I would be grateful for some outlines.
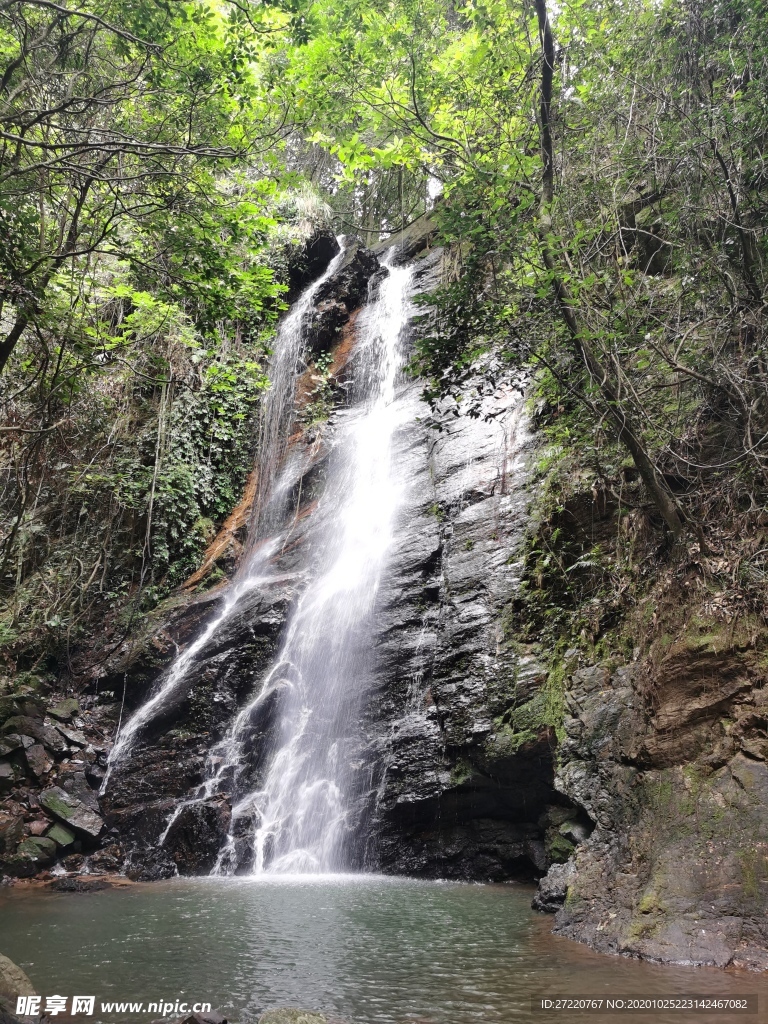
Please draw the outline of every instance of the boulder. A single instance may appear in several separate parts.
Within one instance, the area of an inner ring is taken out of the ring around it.
[[[27,763],[30,769],[38,779],[49,772],[52,767],[54,762],[45,749],[42,744],[35,743],[28,747],[25,752]]]
[[[17,734],[10,734],[0,738],[0,757],[3,757],[22,747],[22,738]]]
[[[69,829],[57,822],[47,833],[47,837],[53,840],[59,847],[67,847],[72,845],[76,840],[75,834]]]
[[[569,884],[575,875],[575,867],[571,861],[564,864],[555,863],[551,866],[546,876],[540,880],[538,889],[532,900],[532,908],[541,912],[550,913],[556,913],[564,904],[567,897]]]
[[[77,700],[73,698],[68,698],[61,701],[48,709],[48,714],[62,721],[66,721],[72,718],[79,710],[79,704]]]
[[[45,725],[40,720],[26,716],[16,716],[8,719],[2,727],[3,735],[14,734],[31,737],[55,753],[65,754],[68,749],[68,744],[56,729]]]
[[[52,863],[55,858],[57,848],[54,841],[45,837],[36,837],[30,836],[22,841],[11,856],[6,858],[6,868],[9,873],[17,877],[30,877],[38,872],[42,868]]]
[[[8,814],[0,811],[0,862],[13,853],[23,836],[23,819],[19,816]]]
[[[20,996],[33,996],[37,994],[35,989],[25,972],[6,956],[0,953],[0,996],[14,1001]]]
[[[335,235],[328,229],[318,229],[307,241],[298,257],[292,259],[289,269],[289,276],[291,287],[291,294],[295,294],[320,276],[326,269],[331,261],[340,251],[340,247]]]
[[[51,787],[43,792],[40,797],[41,805],[72,828],[91,837],[96,838],[100,835],[104,827],[104,823],[101,817],[79,800],[59,787]]]
[[[84,771],[77,771],[64,781],[63,786],[69,796],[79,801],[92,811],[98,814],[99,808],[98,797],[87,781]]]
[[[209,1012],[207,1013],[192,1013],[182,1018],[177,1024],[228,1024],[227,1019],[217,1012]]]
[[[107,889],[112,888],[112,884],[108,880],[88,877],[71,877],[59,878],[50,883],[49,888],[58,892],[72,892],[85,893],[101,891]]]
[[[403,228],[392,232],[389,236],[372,247],[374,252],[382,258],[391,247],[395,246],[397,250],[395,262],[401,264],[406,262],[423,253],[436,238],[438,230],[436,221],[427,214],[419,217]]]
[[[68,742],[76,746],[83,747],[87,746],[88,741],[84,734],[79,730],[67,727],[61,724],[56,724],[55,728]]]
[[[41,702],[36,698],[13,696],[4,696],[0,698],[0,723],[3,723],[12,717],[21,715],[41,719],[43,718]]]
[[[0,954],[0,1024],[19,1024],[14,1014],[17,999],[21,996],[33,996],[37,994],[30,980],[24,971],[6,956]]]
[[[89,859],[89,870],[97,872],[115,872],[119,871],[123,863],[123,853],[119,845],[112,844],[91,855]]]
[[[13,787],[24,780],[24,773],[22,768],[18,765],[10,761],[4,759],[0,761],[0,793],[6,793],[13,789]]]

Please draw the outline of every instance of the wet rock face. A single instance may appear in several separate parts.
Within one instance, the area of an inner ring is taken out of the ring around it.
[[[359,739],[343,755],[356,767],[350,848],[353,866],[428,876],[501,880],[543,874],[550,862],[548,834],[566,826],[575,813],[569,800],[554,789],[553,738],[536,703],[544,678],[543,668],[505,629],[505,610],[520,586],[522,550],[530,501],[528,465],[534,449],[518,386],[500,374],[491,388],[479,374],[472,406],[481,414],[471,418],[449,403],[434,416],[419,400],[420,385],[402,382],[397,403],[402,425],[395,438],[394,463],[400,470],[405,493],[373,620],[371,670],[361,681]],[[149,880],[177,873],[206,873],[214,866],[230,826],[232,779],[224,779],[221,791],[202,799],[209,753],[260,686],[278,651],[289,611],[305,587],[312,556],[305,545],[306,529],[325,484],[326,458],[333,441],[336,419],[294,437],[290,456],[300,468],[293,488],[291,537],[272,561],[273,582],[248,593],[192,663],[169,701],[140,734],[130,756],[116,765],[100,807],[128,853],[127,870],[131,877]],[[124,682],[128,714],[150,695],[166,666],[220,611],[227,592],[221,589],[182,605],[138,644],[128,645],[108,663],[105,684],[117,690]],[[318,293],[311,343],[338,352],[338,329],[363,302],[383,271],[376,253],[353,245],[338,272]],[[267,765],[282,692],[277,686],[255,711],[244,745],[247,757],[239,769],[238,790],[257,788]],[[417,289],[429,291],[440,278],[441,252],[425,249],[431,230],[422,226],[414,276]],[[253,836],[237,827],[231,841],[244,864]],[[527,726],[515,725],[510,713],[528,707]]]
[[[208,874],[215,866],[222,843],[222,836],[226,836],[229,830],[231,815],[229,804],[223,799],[190,805],[183,809],[170,827],[165,845],[173,852],[173,858],[179,874],[186,875]]]
[[[219,847],[227,834],[229,807],[217,802],[180,815],[162,847],[157,844],[179,802],[194,797],[204,778],[208,752],[224,734],[230,722],[256,690],[273,661],[288,608],[296,593],[297,577],[278,577],[272,585],[246,595],[190,667],[163,712],[151,721],[126,759],[116,765],[101,803],[108,820],[130,851],[129,874],[143,881],[175,875],[206,873],[213,867]],[[189,641],[195,636],[189,620],[201,627],[209,616],[219,614],[222,596],[206,602],[205,618],[193,605],[165,630]],[[134,654],[133,666],[138,677],[144,678],[151,642]],[[268,721],[254,724],[254,730],[268,728]]]
[[[352,242],[338,271],[321,286],[316,296],[315,307],[307,326],[307,344],[309,352],[315,356],[328,351],[340,340],[340,332],[354,311],[367,301],[369,285],[382,270],[377,256],[360,242]]]
[[[328,229],[319,229],[315,231],[289,265],[289,280],[290,286],[289,301],[293,300],[305,287],[320,276],[326,269],[331,261],[340,251],[339,243],[332,231]]]
[[[413,413],[398,439],[396,459],[410,483],[408,504],[401,512],[395,547],[381,592],[377,639],[377,692],[369,707],[369,730],[387,752],[374,803],[375,864],[398,873],[464,878],[497,879],[538,874],[548,867],[542,814],[561,799],[553,789],[553,734],[538,723],[526,734],[515,733],[503,722],[503,715],[538,693],[544,680],[542,667],[505,634],[504,610],[519,588],[521,549],[528,523],[528,468],[533,442],[512,380],[479,397],[484,415],[469,419],[449,404],[434,418],[413,393]]]
[[[558,789],[587,813],[595,829],[566,866],[554,866],[541,884],[533,906],[556,913],[555,931],[605,952],[627,954],[657,960],[724,967],[729,964],[764,970],[768,967],[768,895],[765,884],[768,847],[768,772],[764,750],[754,754],[751,720],[763,717],[767,699],[759,668],[751,667],[749,652],[733,648],[707,657],[689,642],[687,659],[672,655],[653,677],[654,701],[647,700],[647,667],[638,663],[612,672],[601,666],[574,670],[568,684],[566,738],[559,751]]]

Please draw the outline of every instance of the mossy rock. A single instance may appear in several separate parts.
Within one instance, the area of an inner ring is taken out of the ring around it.
[[[17,848],[16,855],[26,857],[37,859],[43,861],[49,861],[56,855],[56,845],[54,841],[46,837],[29,837],[21,842]]]
[[[60,847],[66,847],[72,844],[76,838],[75,834],[60,823],[56,823],[47,832],[46,837],[52,840]]]
[[[21,842],[12,856],[6,858],[5,862],[6,870],[11,874],[20,877],[29,877],[37,873],[37,871],[51,863],[55,859],[57,847],[53,840],[43,837],[28,837]]]
[[[17,703],[15,698],[11,696],[0,697],[0,725],[2,724],[10,718],[18,715],[19,711]]]
[[[575,844],[564,836],[556,832],[546,841],[546,851],[551,861],[557,863],[563,863],[567,862],[575,850]]]
[[[73,698],[66,698],[48,709],[48,713],[55,718],[62,721],[66,721],[75,715],[79,710],[79,702]]]
[[[43,703],[39,698],[32,696],[21,696],[17,695],[7,695],[0,697],[0,726],[15,717],[43,718]]]

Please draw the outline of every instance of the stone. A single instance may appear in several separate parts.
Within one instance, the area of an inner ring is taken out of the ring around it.
[[[0,996],[0,1024],[23,1024],[11,1011],[13,1007],[15,1009],[16,1001],[6,1001]]]
[[[54,753],[65,754],[68,749],[68,744],[57,730],[51,726],[47,726],[39,720],[26,716],[16,716],[7,720],[2,728],[2,734],[16,733],[32,737]]]
[[[328,1020],[326,1015],[318,1012],[292,1008],[280,1008],[265,1011],[258,1019],[258,1024],[327,1024]]]
[[[14,852],[18,844],[23,839],[23,820],[20,814],[10,814],[0,811],[0,863]]]
[[[216,1012],[209,1012],[207,1013],[192,1013],[180,1019],[179,1024],[228,1024],[227,1018]]]
[[[55,879],[49,884],[49,888],[58,892],[71,892],[86,893],[102,891],[106,889],[112,888],[112,883],[105,879],[94,878],[87,876],[79,876],[77,877],[68,877]]]
[[[47,837],[53,840],[59,846],[64,848],[72,845],[76,840],[76,835],[62,824],[58,823],[51,827],[47,833]]]
[[[17,734],[11,734],[0,737],[0,757],[3,757],[22,747],[22,738]]]
[[[6,866],[9,873],[21,877],[30,877],[38,872],[42,868],[53,862],[56,854],[56,844],[51,840],[45,837],[28,837],[19,844],[14,854],[6,859]]]
[[[331,261],[340,252],[340,246],[333,232],[327,229],[317,229],[305,243],[299,255],[290,257],[289,274],[292,295],[302,290],[325,271]]]
[[[96,838],[100,835],[104,827],[103,819],[79,800],[59,787],[51,787],[43,792],[40,797],[40,804],[65,823],[71,826],[78,832],[82,832],[91,837]]]
[[[309,316],[306,329],[308,349],[316,355],[330,350],[339,339],[341,329],[349,320],[351,315],[367,299],[369,280],[382,269],[375,254],[358,241],[348,247],[346,254],[337,272],[322,284],[315,297],[315,308]]]
[[[49,772],[54,763],[52,759],[48,754],[42,744],[34,744],[25,749],[25,754],[28,766],[36,777],[40,778]]]
[[[122,866],[123,860],[123,856],[121,848],[116,844],[113,844],[95,852],[89,857],[89,869],[93,871],[114,872],[119,871]]]
[[[0,954],[0,996],[14,1000],[20,996],[33,996],[37,994],[35,989],[26,973],[5,955]]]
[[[0,793],[12,790],[14,786],[24,781],[25,776],[22,768],[14,762],[3,759],[0,762]]]
[[[66,791],[68,795],[79,801],[95,813],[99,813],[99,808],[98,797],[96,793],[87,781],[83,765],[81,770],[74,771],[63,783],[63,787]],[[74,759],[71,763],[71,767],[79,767]]]
[[[546,875],[539,882],[537,891],[532,900],[532,908],[541,912],[550,913],[556,913],[563,905],[567,897],[569,883],[575,874],[573,863],[569,862],[564,864],[553,864]]]
[[[79,702],[73,698],[67,698],[48,708],[48,714],[62,721],[66,721],[72,718],[79,710]]]
[[[166,848],[171,851],[179,873],[183,875],[208,874],[214,866],[229,829],[230,821],[229,805],[222,801],[209,801],[190,805],[182,810],[168,831],[165,844]]]
[[[79,747],[87,747],[88,741],[82,731],[65,726],[61,724],[56,724],[55,729],[70,743]]]
[[[0,724],[15,716],[22,715],[40,719],[43,717],[42,702],[36,697],[16,695],[0,696]]]

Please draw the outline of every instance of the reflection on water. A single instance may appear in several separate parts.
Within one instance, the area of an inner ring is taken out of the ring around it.
[[[91,894],[63,894],[17,889],[0,891],[0,950],[25,968],[41,994],[94,994],[98,1000],[169,1000],[208,1001],[233,1021],[254,1022],[263,1009],[283,1005],[322,1009],[359,1024],[490,1024],[649,1021],[659,1024],[767,1020],[768,984],[757,975],[658,966],[594,954],[579,945],[550,936],[551,919],[530,912],[531,888],[517,885],[467,885],[365,876],[182,879]],[[757,1016],[675,1014],[639,1015],[530,1013],[530,998],[547,994],[605,996],[701,993],[735,996],[758,993],[762,1012]],[[97,1015],[95,1019],[150,1021],[151,1015]]]

